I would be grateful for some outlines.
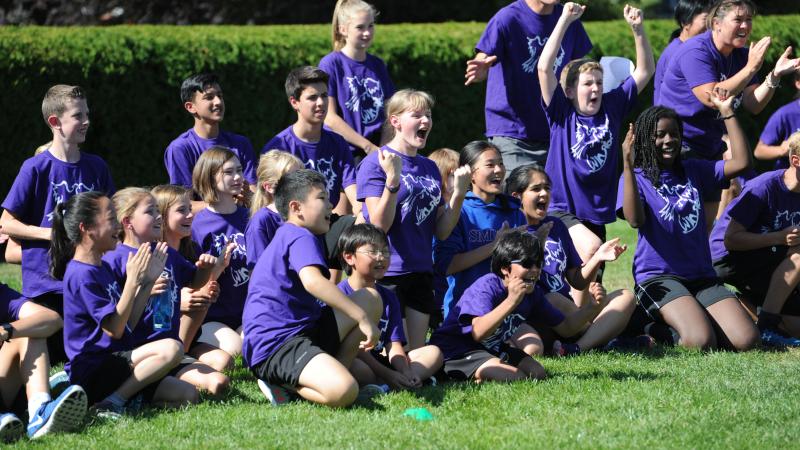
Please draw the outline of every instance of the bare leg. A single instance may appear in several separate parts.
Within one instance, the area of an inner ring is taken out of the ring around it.
[[[529,355],[544,355],[544,344],[538,331],[525,322],[519,327],[515,333],[510,339],[511,344],[515,347],[523,351]]]
[[[782,321],[783,327],[787,333],[794,337],[800,337],[800,316],[796,316],[782,315]]]
[[[661,308],[660,312],[666,323],[677,331],[680,336],[680,340],[679,344],[684,347],[707,349],[711,349],[716,348],[717,343],[715,333],[712,325],[703,308],[693,296],[684,296],[676,299]]]
[[[715,323],[721,330],[720,340],[724,343],[729,345],[736,350],[743,351],[752,349],[760,345],[760,333],[744,309],[739,303],[737,299],[730,297],[714,304],[707,308],[708,312]]]
[[[513,366],[502,363],[499,358],[494,358],[487,361],[479,367],[474,376],[477,383],[488,381],[512,381],[521,380],[529,377],[529,374]]]
[[[196,404],[199,400],[199,395],[195,386],[191,384],[171,376],[167,376],[160,381],[154,393],[152,402],[155,405],[167,408],[175,408],[191,404]]]
[[[425,345],[425,338],[428,330],[430,319],[429,315],[408,307],[406,307],[404,323],[407,340],[408,341],[407,348],[410,351],[421,347]]]
[[[185,367],[176,374],[177,379],[188,383],[207,392],[214,397],[220,397],[226,393],[230,386],[230,381],[229,377],[205,364],[199,362],[195,362]]]
[[[603,345],[621,333],[625,328],[636,306],[636,302],[633,293],[625,289],[615,291],[607,295],[610,300],[608,304],[599,314],[583,335],[576,343],[583,351]]]
[[[597,251],[602,244],[601,239],[585,226],[581,224],[571,226],[568,230],[577,251],[583,261],[588,261]],[[577,290],[573,288],[571,294],[576,303],[580,306],[583,302],[589,300],[589,294],[588,287],[583,290]]]
[[[546,378],[546,372],[543,366],[537,361],[531,357],[532,358],[525,358],[519,363],[518,368],[528,375],[528,377],[534,379],[538,380],[542,380]]]
[[[21,264],[22,258],[22,250],[20,242],[18,240],[9,237],[6,243],[5,258],[5,262],[11,264]]]
[[[168,372],[179,364],[183,355],[181,345],[177,340],[169,339],[161,339],[141,346],[135,349],[132,354],[133,373],[115,392],[124,399],[129,399],[147,386],[164,378]]]
[[[313,357],[308,363],[300,375],[297,393],[305,399],[319,404],[331,407],[345,407],[351,405],[355,400],[358,394],[358,383],[342,364],[330,355],[322,353]]]
[[[333,311],[336,319],[340,342],[339,351],[335,358],[345,367],[349,367],[355,358],[359,350],[359,344],[365,337],[358,327],[355,321],[340,311],[334,308]],[[381,316],[383,305],[382,301],[378,292],[370,288],[366,288],[353,292],[349,298],[364,310],[371,321],[377,324]]]
[[[410,368],[417,377],[421,380],[426,380],[436,373],[443,366],[443,356],[441,350],[437,347],[433,345],[427,345],[409,352],[408,355]]]
[[[762,306],[762,310],[774,314],[779,314],[792,290],[797,286],[800,281],[800,249],[797,247],[790,247],[785,258],[776,268],[770,280],[770,284],[768,289]]]
[[[207,310],[202,311],[197,311],[182,313],[180,320],[179,338],[184,344],[184,351],[188,353],[189,347],[202,326],[207,312]]]
[[[379,381],[376,375],[368,365],[359,359],[354,359],[349,368],[350,372],[356,380],[359,386],[363,386],[367,384],[378,384]]]
[[[192,355],[202,362],[210,366],[216,370],[221,371],[232,368],[235,356],[241,353],[242,340],[241,333],[219,322],[208,322],[202,326],[202,333],[195,348],[192,349]]]
[[[28,339],[18,338],[20,339],[14,339],[3,344],[0,348],[0,400],[3,405],[12,405],[21,387],[25,385],[20,373],[20,355],[22,342]]]

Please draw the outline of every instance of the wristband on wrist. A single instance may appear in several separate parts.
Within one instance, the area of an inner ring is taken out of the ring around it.
[[[721,120],[727,120],[735,117],[735,114],[731,114],[731,115],[725,117],[721,117]]]
[[[773,75],[773,72],[770,72],[767,76],[765,80],[765,84],[767,88],[771,89],[775,89],[779,87],[780,85],[780,78]]]
[[[7,323],[2,325],[2,327],[6,333],[6,337],[5,341],[8,341],[12,339],[13,335],[14,328],[13,327],[10,323]]]

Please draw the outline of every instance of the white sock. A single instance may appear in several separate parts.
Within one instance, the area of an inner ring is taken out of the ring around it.
[[[37,411],[41,405],[51,401],[51,397],[49,393],[45,392],[40,392],[32,395],[28,400],[28,408],[29,420],[32,420],[34,415]]]

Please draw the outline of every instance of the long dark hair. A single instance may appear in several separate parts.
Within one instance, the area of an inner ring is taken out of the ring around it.
[[[459,161],[458,166],[469,165],[474,171],[474,164],[476,164],[481,154],[490,150],[494,150],[502,156],[500,150],[494,145],[486,141],[480,140],[476,140],[468,143],[463,147],[459,153]],[[500,203],[501,207],[505,209],[509,207],[508,199],[504,195],[500,194],[496,196]]]
[[[68,262],[73,258],[76,246],[81,240],[80,224],[83,223],[85,227],[95,225],[98,211],[98,200],[106,195],[95,190],[74,195],[65,202],[57,204],[53,212],[51,242],[49,251],[50,261],[50,273],[53,278],[62,279]]]
[[[660,174],[660,169],[658,163],[657,149],[655,147],[655,137],[656,129],[659,119],[664,118],[668,118],[673,120],[677,123],[679,135],[683,135],[682,122],[675,111],[672,109],[661,106],[652,106],[641,113],[638,117],[635,123],[634,128],[635,137],[633,147],[635,157],[634,166],[642,169],[646,178],[655,186],[659,182]],[[680,152],[676,156],[676,167],[680,168]]]
[[[693,21],[695,17],[710,10],[712,1],[710,0],[679,0],[675,8],[674,16],[675,20],[678,25],[677,29],[673,31],[670,37],[669,41],[678,38],[684,26],[688,25]]]

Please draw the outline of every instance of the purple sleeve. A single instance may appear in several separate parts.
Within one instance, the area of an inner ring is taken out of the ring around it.
[[[495,298],[500,294],[505,294],[502,292],[499,293],[492,289],[484,285],[477,285],[485,278],[479,278],[472,286],[466,290],[457,304],[460,312],[458,318],[460,324],[471,326],[472,318],[484,316],[493,310],[495,300],[503,300]]]
[[[299,274],[302,268],[309,266],[319,266],[327,271],[327,265],[324,259],[322,251],[320,247],[320,241],[313,235],[309,233],[300,236],[292,242],[287,250],[290,267]]]
[[[30,215],[30,208],[34,206],[34,202],[28,200],[34,197],[36,186],[36,180],[30,165],[27,160],[23,165],[4,201],[2,207],[12,213],[16,218],[21,220]],[[32,224],[37,226],[40,224]]]
[[[773,146],[782,144],[787,134],[784,130],[782,116],[779,110],[769,118],[760,136],[759,140],[765,144]]]
[[[552,327],[558,326],[560,324],[565,320],[565,316],[548,301],[540,289],[537,288],[533,294],[535,298],[533,306],[531,310],[531,317],[533,317],[544,322],[547,326]]]
[[[488,55],[497,55],[503,51],[502,47],[504,43],[504,39],[501,38],[501,20],[498,15],[495,15],[488,23],[476,46],[476,50],[484,53]]]
[[[333,63],[334,57],[334,53],[330,53],[322,58],[319,63],[319,68],[328,74],[329,78],[328,85],[328,94],[329,98],[333,99],[334,102],[337,97],[337,82],[336,84],[337,75],[336,70]]]
[[[341,137],[337,135],[337,142],[340,150],[339,154],[339,158],[341,158],[343,170],[342,179],[342,189],[356,184],[356,174],[355,165],[352,154],[346,141]]]
[[[635,107],[638,97],[638,90],[635,81],[632,76],[625,79],[621,85],[614,89],[603,95],[602,105],[610,113],[620,121]]]
[[[257,214],[248,222],[245,233],[246,246],[247,250],[247,260],[248,264],[255,265],[258,259],[274,236],[277,230],[280,225],[271,220],[263,220],[264,218]]]
[[[712,64],[713,58],[700,48],[693,48],[678,55],[677,61],[690,89],[702,85],[709,83],[715,83],[719,81],[719,73]]]
[[[567,268],[572,268],[581,267],[584,263],[577,251],[573,241],[569,234],[569,232],[563,224],[559,227],[565,231],[565,232],[561,234],[562,238],[562,246],[567,258]]]
[[[405,345],[407,342],[403,327],[401,308],[399,301],[393,292],[386,290],[382,292],[384,302],[386,303],[387,318],[388,321],[387,330],[391,342],[399,342]]]
[[[257,163],[255,160],[254,150],[251,142],[247,137],[241,136],[238,150],[242,159],[241,163],[243,167],[244,178],[252,185],[257,184],[257,177],[256,173],[257,167]]]
[[[176,282],[179,288],[187,287],[192,284],[197,271],[197,266],[186,259],[176,252],[174,259],[176,265],[175,270],[180,274],[175,278],[177,278]]]
[[[104,319],[112,314],[116,313],[116,304],[109,298],[104,286],[102,286],[94,280],[85,280],[80,284],[79,293],[80,297],[86,306],[86,309],[94,320],[101,326]]]
[[[169,176],[170,184],[173,184],[188,187],[192,186],[192,167],[186,159],[186,153],[182,146],[182,142],[176,141],[171,142],[165,151],[164,160],[165,166]]]
[[[262,147],[261,152],[262,155],[266,153],[271,150],[275,149],[289,152],[290,150],[284,143],[279,136],[275,136]]]
[[[369,197],[381,197],[386,183],[386,176],[384,171],[379,165],[377,161],[377,155],[375,151],[364,159],[360,165],[356,175],[357,185],[357,199],[362,202]]]
[[[572,105],[565,95],[559,83],[553,93],[553,94],[549,105],[545,105],[543,99],[540,100],[549,123],[564,123],[571,110]]]
[[[390,76],[386,63],[382,64],[382,69],[383,79],[382,79],[384,94],[384,98],[388,99],[392,97],[396,91],[396,88]]]
[[[8,323],[13,322],[19,319],[19,313],[22,306],[29,300],[3,283],[0,283],[0,323]]]
[[[758,219],[761,211],[768,207],[765,201],[757,195],[750,189],[746,189],[735,201],[728,210],[731,219],[742,225],[745,229],[749,229]]]

